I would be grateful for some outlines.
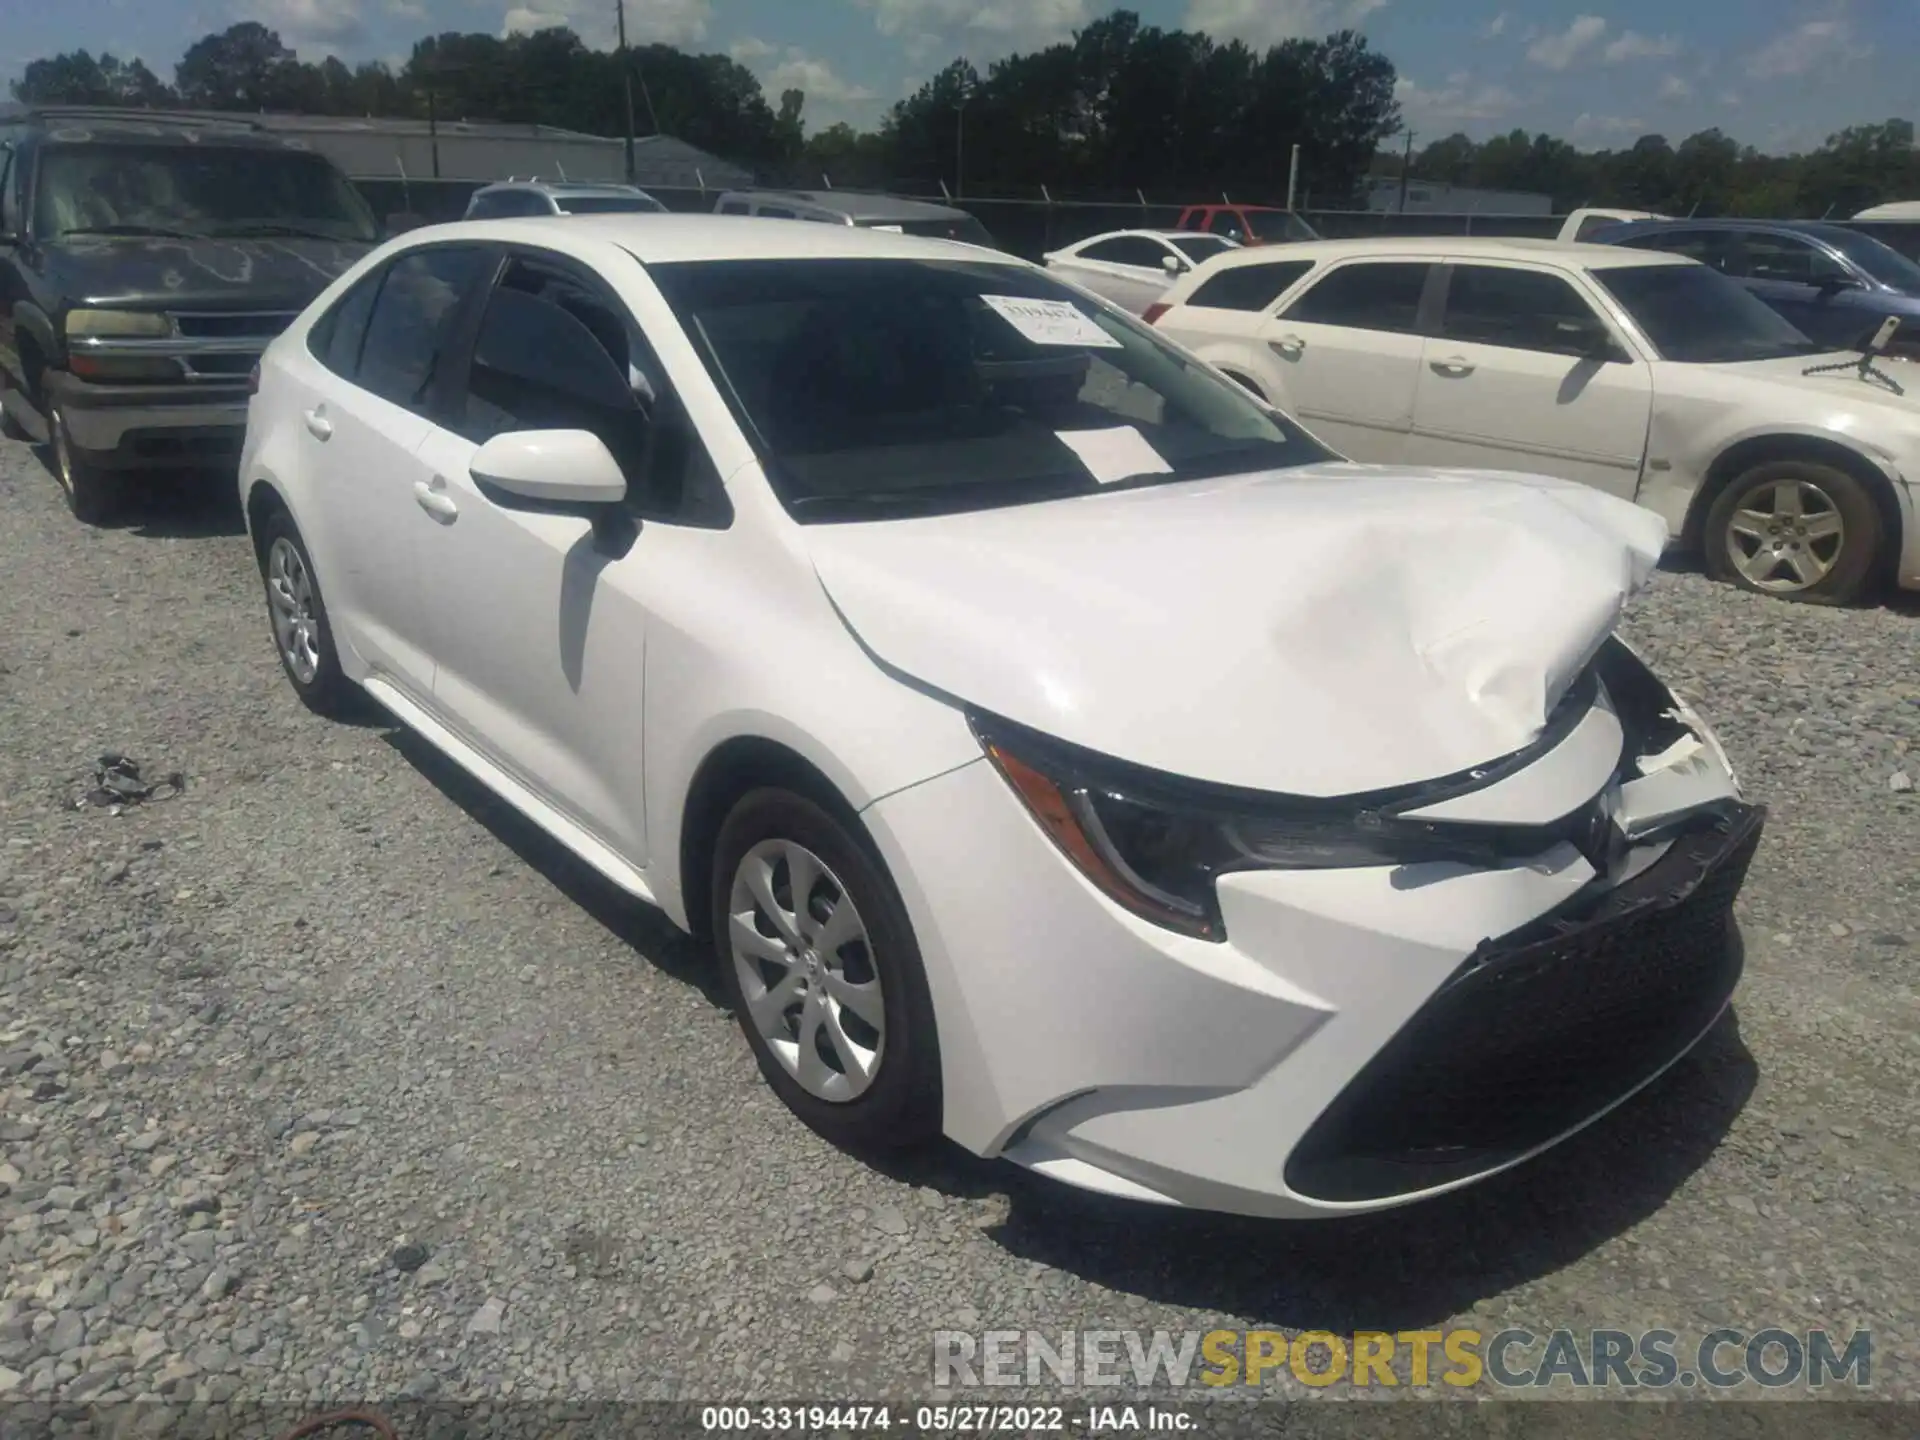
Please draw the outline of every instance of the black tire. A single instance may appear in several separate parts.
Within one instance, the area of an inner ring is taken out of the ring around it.
[[[54,471],[70,511],[76,519],[89,526],[102,526],[110,523],[118,514],[124,499],[122,479],[118,473],[87,462],[74,445],[66,420],[58,405],[50,403],[45,411],[50,434]]]
[[[723,988],[766,1080],[796,1115],[830,1142],[852,1150],[900,1150],[937,1139],[941,1126],[941,1077],[936,1026],[924,969],[908,916],[878,856],[856,835],[853,817],[841,818],[813,800],[781,788],[748,792],[733,808],[720,829],[713,856],[711,930]],[[871,943],[844,947],[849,975],[859,963],[879,982],[885,1028],[876,1071],[864,1092],[846,1101],[823,1098],[807,1090],[775,1053],[751,1016],[730,933],[734,882],[743,861],[764,842],[787,842],[804,848],[825,865],[828,896],[835,880],[856,909]]]
[[[260,563],[270,630],[282,669],[295,692],[310,711],[327,718],[340,718],[353,714],[361,696],[357,686],[343,674],[318,577],[309,553],[290,513],[275,507],[258,526]],[[313,657],[310,674],[303,663],[296,663],[291,642],[284,640],[275,614],[284,612],[276,601],[276,583],[284,578],[276,572],[275,546],[288,546],[305,576],[308,597],[303,618],[311,621],[310,637]]]
[[[1718,496],[1709,510],[1702,539],[1708,575],[1753,591],[1803,603],[1843,606],[1859,600],[1875,579],[1884,539],[1884,519],[1873,495],[1859,478],[1835,466],[1810,459],[1785,459],[1760,463],[1738,476]],[[1784,486],[1796,486],[1802,514],[1796,517],[1777,508]],[[1836,523],[1823,517],[1838,516],[1838,537],[1809,536],[1808,531]],[[1769,567],[1769,552],[1778,556]]]

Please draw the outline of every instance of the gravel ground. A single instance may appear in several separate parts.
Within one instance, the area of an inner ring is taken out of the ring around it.
[[[1353,1225],[1286,1226],[1110,1205],[950,1151],[887,1171],[824,1146],[772,1099],[687,942],[586,874],[404,734],[310,718],[278,674],[238,518],[225,503],[161,496],[123,530],[89,533],[67,518],[38,456],[5,443],[0,463],[0,1396],[73,1399],[258,1397],[301,1404],[411,1396],[815,1398],[925,1395],[934,1328],[1439,1328],[1873,1328],[1877,1393],[1919,1398],[1920,1060],[1913,981],[1920,924],[1920,607],[1834,612],[1758,600],[1685,573],[1663,574],[1633,612],[1628,633],[1713,720],[1773,822],[1741,904],[1749,967],[1733,1020],[1655,1090],[1550,1157],[1460,1197]],[[117,814],[73,806],[103,749],[187,777],[181,796]]]

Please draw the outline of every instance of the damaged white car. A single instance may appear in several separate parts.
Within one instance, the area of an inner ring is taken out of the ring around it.
[[[1666,527],[1628,502],[1552,479],[1353,466],[1147,328],[1027,266],[960,245],[788,222],[595,217],[440,227],[389,243],[332,288],[265,355],[240,480],[278,652],[294,689],[324,711],[365,690],[589,865],[707,941],[765,1077],[800,1118],[857,1146],[952,1139],[1079,1186],[1147,1200],[1264,1215],[1329,1215],[1410,1202],[1512,1166],[1582,1127],[1671,1066],[1721,1015],[1741,970],[1730,910],[1762,831],[1711,731],[1611,634],[1624,602],[1655,566]]]

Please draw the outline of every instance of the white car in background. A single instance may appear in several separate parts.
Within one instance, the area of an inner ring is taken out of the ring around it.
[[[1826,353],[1739,284],[1684,256],[1538,240],[1424,237],[1301,244],[1222,256],[1181,280],[1148,313],[1148,321],[1359,462],[1514,469],[1581,482],[1650,508],[1666,520],[1672,539],[1702,551],[1710,574],[1785,599],[1846,604],[1885,579],[1920,590],[1920,398],[1905,365],[1873,366],[1857,355]]]
[[[1762,830],[1711,731],[1611,634],[1624,601],[1656,564],[1664,530],[1651,514],[1592,490],[1549,480],[1353,466],[1143,325],[1030,265],[968,245],[795,221],[613,216],[440,225],[386,244],[331,287],[264,354],[239,479],[277,653],[294,691],[323,713],[364,691],[589,866],[702,939],[765,1078],[796,1115],[843,1145],[901,1145],[946,1136],[1072,1184],[1138,1199],[1270,1215],[1338,1215],[1405,1203],[1516,1165],[1608,1111],[1687,1052],[1723,1012],[1741,970],[1730,911]]]
[[[1155,230],[1127,230],[1098,235],[1044,255],[1046,268],[1136,314],[1141,314],[1179,278],[1201,263],[1241,246],[1225,237],[1205,233]]]

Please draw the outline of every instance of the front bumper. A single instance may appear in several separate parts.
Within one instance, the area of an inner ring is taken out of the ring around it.
[[[1004,1157],[1079,1187],[1170,1204],[1264,1216],[1325,1216],[1385,1208],[1453,1189],[1520,1162],[1604,1114],[1687,1052],[1725,1008],[1741,969],[1730,913],[1765,819],[1741,802],[1716,746],[1708,744],[1690,781],[1700,799],[1681,817],[1617,857],[1607,882],[1573,843],[1498,869],[1436,864],[1340,871],[1242,872],[1218,881],[1226,941],[1215,944],[1176,935],[1126,913],[1093,888],[1050,843],[989,763],[974,764],[881,800],[865,815],[914,920],[938,1017],[949,1136],[981,1155]]]
[[[129,385],[92,383],[62,371],[49,374],[47,382],[51,397],[65,418],[72,443],[84,462],[104,468],[141,468],[225,463],[238,459],[245,433],[248,399],[245,385]]]

